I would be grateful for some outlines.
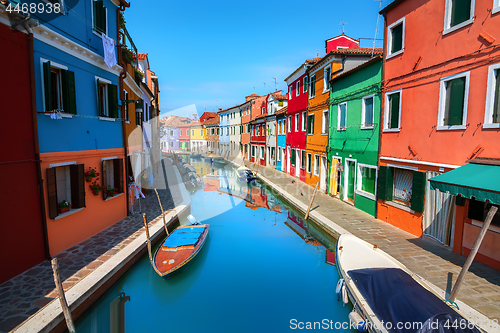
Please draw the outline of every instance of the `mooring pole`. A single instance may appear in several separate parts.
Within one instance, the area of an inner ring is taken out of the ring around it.
[[[255,172],[255,175],[257,175],[260,164],[259,162],[257,165],[257,168]]]
[[[490,224],[498,209],[497,207],[491,206],[486,218],[481,229],[474,243],[470,253],[462,269],[452,290],[449,296],[448,300],[453,302],[456,298],[466,274],[470,267],[477,253],[483,239],[488,229]]]
[[[163,222],[167,237],[169,234],[168,229],[166,223],[164,211],[162,207],[162,205],[156,188],[154,189],[157,196],[158,200],[162,213]]]
[[[63,287],[61,281],[59,269],[58,264],[58,259],[55,257],[51,260],[54,277],[54,280],[56,287],[59,299],[68,328],[69,333],[75,333],[75,329],[73,321],[71,315],[65,296]]]
[[[146,231],[147,243],[148,251],[151,264],[153,264],[151,248],[150,237],[149,233],[149,229],[146,217],[146,213],[143,213],[143,219],[145,226]]]
[[[307,220],[309,216],[309,213],[313,203],[314,199],[315,196],[319,185],[319,182],[317,182],[312,196],[311,199],[310,203],[308,208],[304,219]]]

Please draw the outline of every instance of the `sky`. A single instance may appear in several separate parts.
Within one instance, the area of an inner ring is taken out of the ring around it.
[[[378,14],[380,7],[385,7],[392,0],[337,0],[308,2],[293,0],[279,2],[263,1],[221,1],[149,0],[131,1],[125,12],[126,26],[139,52],[148,53],[150,68],[158,76],[160,84],[160,106],[161,116],[175,115],[192,117],[192,113],[215,112],[220,108],[225,109],[244,102],[244,97],[253,93],[263,95],[276,90],[288,91],[284,79],[308,59],[325,55],[325,40],[340,35],[343,27],[346,35],[361,40],[361,47],[372,47],[378,21],[377,39],[383,39],[383,17]],[[382,41],[378,40],[375,47],[382,47]]]

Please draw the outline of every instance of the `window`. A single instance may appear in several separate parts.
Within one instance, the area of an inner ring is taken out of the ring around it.
[[[391,201],[401,205],[410,207],[413,211],[422,213],[424,206],[424,199],[426,180],[426,176],[425,172],[418,172],[416,168],[385,166],[380,166],[377,180],[378,186],[378,198],[387,201]]]
[[[76,114],[76,102],[75,81],[74,72],[67,70],[67,67],[48,61],[43,63],[44,103],[45,111],[53,111],[55,110],[70,114]]]
[[[273,114],[273,105],[272,101],[269,105],[269,109],[268,107],[269,111],[269,114]]]
[[[182,136],[183,134],[182,129],[179,130],[179,135]]]
[[[500,0],[494,0],[493,5],[492,14],[496,13],[500,11]]]
[[[278,148],[277,153],[277,161],[281,161],[281,148]]]
[[[244,149],[245,155],[248,151],[248,144],[245,144],[244,147]]]
[[[329,91],[330,87],[331,71],[331,67],[329,64],[324,70],[324,77],[323,84],[324,82],[323,92]]]
[[[402,89],[386,93],[385,102],[385,114],[384,131],[399,131],[400,127],[401,109],[401,97]]]
[[[302,127],[302,131],[306,131],[306,112],[304,112],[306,111],[302,112],[302,123],[301,121]]]
[[[97,99],[99,116],[102,117],[114,118],[118,118],[118,102],[117,85],[113,85],[110,81],[100,78],[96,78]]]
[[[289,116],[288,119],[288,132],[291,132],[291,116]]]
[[[308,153],[307,156],[307,173],[311,173],[312,168],[311,167],[312,161],[312,157],[311,153]]]
[[[173,142],[170,142],[170,147],[173,148],[174,146]]]
[[[374,126],[374,97],[372,96],[367,96],[369,97],[364,97],[362,100],[362,121],[361,128],[373,128]]]
[[[193,129],[191,132],[192,137],[193,136],[195,135],[195,131]]]
[[[307,92],[308,81],[308,77],[306,75],[303,79],[303,92]]]
[[[309,91],[310,95],[309,97],[311,98],[315,96],[315,84],[316,79],[315,75],[312,75],[310,81],[310,87]]]
[[[255,157],[255,146],[251,146],[251,149],[252,157]]]
[[[278,106],[281,107],[285,104],[284,103],[283,100],[279,100],[278,102]]]
[[[388,28],[387,45],[387,49],[388,53],[387,58],[395,56],[402,53],[404,50],[404,39],[405,33],[404,29],[405,23],[405,18],[403,18],[390,25]]]
[[[296,154],[295,156],[296,152],[295,149],[291,149],[291,165],[294,166],[295,166],[296,160]]]
[[[172,130],[170,130],[170,136],[173,137],[174,135],[174,131]]]
[[[129,121],[129,103],[125,103],[124,106],[124,117],[125,121]],[[128,96],[128,92],[124,90],[124,94],[125,100],[128,100],[129,94]]]
[[[314,175],[318,176],[319,174],[319,155],[314,155]]]
[[[257,126],[257,136],[260,136],[261,126]]]
[[[264,106],[262,109],[262,114],[265,114],[266,113],[266,109]]]
[[[307,121],[308,125],[307,132],[309,134],[314,134],[314,114],[309,114],[308,118],[307,116]]]
[[[294,129],[295,127],[295,132],[298,132],[299,124],[299,114],[296,114],[295,117],[295,124]]]
[[[467,114],[468,95],[469,85],[469,77],[470,73],[466,72],[447,77],[441,79],[440,86],[440,100],[437,130],[448,129],[465,129]]]
[[[356,178],[356,194],[364,196],[373,200],[375,200],[376,183],[377,173],[377,167],[375,166],[367,165],[359,163],[358,166],[358,174]]]
[[[271,147],[271,159],[275,159],[275,147]]]
[[[200,136],[203,136],[203,129],[200,129]],[[194,134],[193,133],[193,135],[194,135]]]
[[[107,34],[107,11],[106,7],[103,6],[103,1],[101,0],[94,0],[93,3],[93,14],[92,12],[93,18],[93,30],[97,32],[98,33],[102,33]]]
[[[444,29],[443,34],[445,34],[458,29],[467,25],[474,21],[474,12],[475,0],[446,0],[445,5],[445,12]]]
[[[49,218],[54,219],[60,214],[59,212],[58,205],[63,201],[68,201],[71,205],[71,209],[81,208],[85,207],[85,189],[86,187],[84,177],[84,164],[77,164],[73,162],[75,164],[51,167],[46,169],[48,197]]]
[[[289,99],[292,99],[293,91],[293,84],[289,86]]]
[[[337,130],[341,131],[346,129],[346,120],[347,108],[347,104],[345,103],[340,103],[342,104],[338,104],[338,119]]]
[[[136,113],[135,111],[136,119],[136,124],[137,126],[141,126],[143,118],[142,120],[142,118],[143,112],[138,112],[137,109],[137,104],[136,106]],[[140,104],[139,105],[143,104],[142,105],[142,110],[144,110],[144,102],[142,101],[138,103]]]
[[[299,79],[296,83],[296,96],[299,96],[300,92],[300,81]]]
[[[476,221],[483,222],[485,219],[492,205],[499,208],[497,212],[494,216],[491,222],[490,226],[500,227],[500,211],[500,206],[482,201],[472,199],[469,200],[468,218]]]
[[[305,150],[301,150],[301,169],[305,169],[306,162],[305,159]]]
[[[103,189],[111,188],[115,187],[117,189],[117,193],[123,193],[123,160],[118,158],[114,159],[108,159],[102,161],[102,171],[101,175],[103,183]],[[108,195],[106,189],[103,192],[103,199],[107,199]]]
[[[262,160],[264,160],[265,156],[265,151],[264,147],[261,146],[260,149],[261,154],[260,155]]]
[[[329,121],[329,114],[328,110],[324,110],[322,116],[322,132],[323,134],[327,134],[328,133]]]
[[[487,93],[486,108],[485,113],[484,128],[496,128],[500,127],[500,63],[489,67]]]

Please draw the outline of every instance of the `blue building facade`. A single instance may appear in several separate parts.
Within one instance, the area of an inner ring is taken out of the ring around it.
[[[286,172],[286,132],[287,134],[286,127],[286,115],[287,107],[285,107],[276,113],[277,134],[276,135],[276,169],[281,171]]]
[[[218,111],[220,117],[219,118],[219,151],[218,153],[224,156],[230,149],[230,123],[231,111],[232,110],[228,109]]]
[[[33,29],[34,71],[35,75],[37,122],[46,207],[48,239],[50,254],[54,255],[84,240],[127,216],[127,199],[125,193],[126,182],[124,178],[125,156],[120,95],[121,83],[119,77],[123,69],[118,64],[118,51],[116,47],[118,36],[118,12],[129,5],[123,0],[77,1],[71,9],[61,1],[42,2],[47,6],[53,6],[52,14],[32,14],[33,18],[39,21],[40,25]],[[104,34],[115,42],[108,49],[115,52],[112,67],[106,66],[103,42]],[[92,183],[104,189],[98,192],[90,187]],[[85,177],[93,169],[99,176]],[[61,12],[54,12],[57,4]],[[57,221],[64,218],[64,223]]]

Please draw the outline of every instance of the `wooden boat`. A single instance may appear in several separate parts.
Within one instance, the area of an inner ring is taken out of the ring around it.
[[[372,332],[417,332],[421,333],[436,332],[480,332],[477,328],[467,321],[458,311],[448,304],[421,278],[385,252],[353,235],[347,234],[342,234],[337,241],[336,256],[336,262],[341,279],[337,285],[337,293],[342,294],[345,303],[349,297],[355,309],[348,317],[358,323],[358,331],[363,331],[363,327]],[[454,322],[465,329],[453,330],[448,329]],[[398,323],[402,323],[403,327],[398,328]],[[421,322],[422,328],[418,327]]]
[[[202,248],[208,236],[209,226],[208,224],[201,224],[199,225],[192,225],[180,226],[177,228],[168,236],[157,250],[154,256],[153,262],[153,266],[156,272],[161,276],[165,278],[171,277],[174,273],[178,273],[182,269],[186,268],[188,264],[192,261]]]
[[[221,158],[214,159],[213,158],[212,163],[217,166],[223,166],[221,167],[225,166],[230,163],[229,161],[225,160],[221,157]]]
[[[199,153],[195,154],[191,154],[191,156],[190,154],[191,158],[201,158],[201,154]]]
[[[243,182],[247,182],[248,183],[256,180],[256,178],[252,171],[248,168],[244,166],[242,166],[237,169],[238,180]]]

